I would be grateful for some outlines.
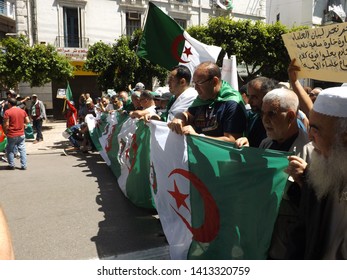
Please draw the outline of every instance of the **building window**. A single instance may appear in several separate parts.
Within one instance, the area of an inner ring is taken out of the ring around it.
[[[4,0],[0,0],[0,14],[6,14],[6,5]]]
[[[187,21],[182,19],[179,19],[175,18],[174,20],[184,29],[188,28],[187,27]]]
[[[64,43],[65,47],[80,47],[80,10],[79,8],[67,7],[63,7],[64,29]]]
[[[89,39],[85,37],[85,9],[88,1],[82,0],[56,0],[58,8],[58,32],[55,43],[56,47],[77,48],[88,48]]]
[[[128,36],[132,36],[133,32],[138,29],[141,29],[141,14],[137,12],[127,12],[126,15],[126,35]]]

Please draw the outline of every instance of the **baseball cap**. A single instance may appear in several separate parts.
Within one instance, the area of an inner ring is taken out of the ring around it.
[[[133,91],[140,90],[140,91],[145,90],[145,87],[143,83],[139,82],[135,85],[135,86],[133,90]]]
[[[155,97],[155,99],[160,100],[169,100],[171,98],[172,94],[169,92],[165,92],[167,93],[164,93],[160,96],[159,97]]]

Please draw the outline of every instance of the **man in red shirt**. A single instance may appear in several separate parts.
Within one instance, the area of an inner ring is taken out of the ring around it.
[[[66,104],[66,110],[64,115],[67,121],[66,126],[68,128],[69,128],[77,124],[78,123],[77,116],[77,110],[74,105],[75,105],[73,101],[69,101],[65,96]]]
[[[14,157],[15,155],[15,148],[16,146],[20,154],[20,161],[22,170],[26,170],[27,166],[24,128],[25,124],[30,122],[29,118],[26,112],[20,108],[16,107],[17,101],[13,98],[8,99],[9,109],[5,112],[4,116],[4,120],[3,127],[4,131],[7,136],[7,141],[8,141],[6,150],[7,150],[8,163],[9,163],[8,169],[13,170],[15,169]]]

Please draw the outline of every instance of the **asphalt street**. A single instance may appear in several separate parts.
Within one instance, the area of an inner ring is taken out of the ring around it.
[[[19,169],[20,165],[17,159],[17,170],[6,170],[6,162],[0,161],[0,202],[6,214],[12,235],[16,259],[23,260],[75,260],[98,259],[169,259],[168,246],[162,232],[160,223],[156,216],[155,210],[145,209],[134,206],[123,194],[117,185],[116,178],[97,152],[86,154],[78,152],[71,152],[68,156],[64,155],[63,150],[70,143],[61,135],[65,128],[65,123],[60,121],[45,122],[43,131],[44,141],[33,145],[33,140],[27,140],[28,169],[24,171]]]

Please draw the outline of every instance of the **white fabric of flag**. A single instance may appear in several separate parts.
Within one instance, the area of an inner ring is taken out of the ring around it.
[[[173,170],[179,169],[188,170],[188,160],[186,138],[173,132],[168,128],[166,123],[157,121],[153,121],[149,124],[151,131],[151,174],[150,174],[153,196],[158,213],[160,213],[160,220],[166,237],[170,246],[170,254],[172,259],[187,259],[188,250],[192,240],[192,234],[182,220],[179,215],[183,215],[184,219],[191,223],[190,203],[189,197],[190,187],[190,182],[183,177],[175,174],[170,175]],[[186,199],[181,199],[181,203],[173,197],[177,194],[186,197]]]

